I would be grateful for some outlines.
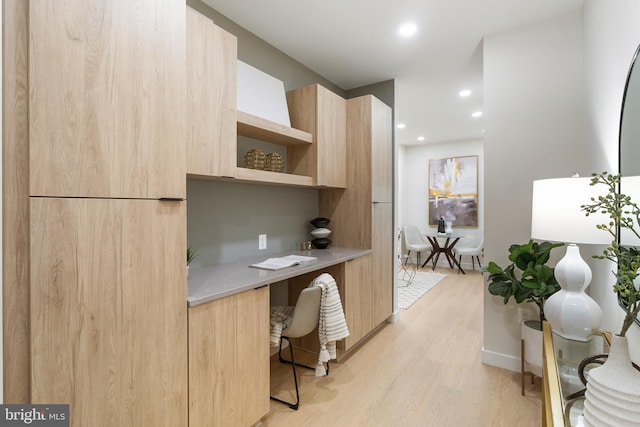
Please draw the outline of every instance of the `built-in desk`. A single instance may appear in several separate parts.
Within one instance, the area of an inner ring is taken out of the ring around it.
[[[340,276],[335,279],[341,283],[341,291],[351,334],[357,337],[360,326],[357,318],[370,317],[370,313],[362,313],[356,298],[352,298],[351,311],[346,302],[353,292],[361,293],[358,280],[367,280],[366,272],[370,280],[370,249],[331,248],[307,251],[291,251],[257,257],[237,262],[201,268],[190,272],[187,297],[188,306],[189,408],[189,427],[209,426],[242,427],[254,424],[269,411],[270,380],[269,361],[269,284],[291,279],[290,288],[309,285],[309,276],[315,276],[318,270],[326,270]],[[318,257],[317,261],[273,271],[248,267],[269,258],[285,256],[293,254]],[[358,270],[363,262],[367,269]]]
[[[331,247],[326,249],[316,249],[309,251],[301,251],[297,250],[261,256],[236,262],[205,267],[191,271],[188,279],[187,302],[190,308],[211,301],[305,274],[348,261],[371,253],[372,249],[360,249]],[[316,261],[274,271],[255,268],[249,266],[269,258],[280,257],[293,254],[317,257]]]

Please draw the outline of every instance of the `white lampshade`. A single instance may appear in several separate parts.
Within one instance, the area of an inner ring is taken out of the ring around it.
[[[591,198],[607,194],[607,188],[603,185],[590,186],[590,178],[582,177],[563,178],[538,180],[533,182],[531,237],[535,239],[569,243],[600,244],[607,244],[614,240],[612,236],[605,231],[596,229],[596,225],[610,222],[608,216],[598,213],[587,216],[581,209],[581,205],[591,204]]]
[[[596,244],[609,244],[614,237],[603,230],[597,229],[596,225],[610,222],[608,216],[600,213],[587,215],[580,206],[593,203],[590,198],[606,194],[608,189],[603,185],[590,186],[590,178],[566,178],[539,180],[533,182],[532,213],[532,224],[531,237],[535,239],[572,243],[567,248],[566,256],[555,267],[555,276],[562,289],[548,298],[544,306],[544,311],[554,333],[572,340],[586,341],[591,338],[593,330],[601,326],[602,312],[598,304],[584,292],[591,282],[592,274],[590,268],[580,255],[579,248],[573,243]]]
[[[620,192],[625,195],[631,197],[631,201],[640,204],[640,176],[631,176],[629,177],[622,177],[621,179]],[[622,245],[629,246],[640,246],[640,239],[635,234],[624,228],[622,228],[620,232],[620,241]]]

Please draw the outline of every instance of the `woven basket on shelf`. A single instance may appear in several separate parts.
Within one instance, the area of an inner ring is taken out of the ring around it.
[[[265,154],[262,150],[256,149],[251,149],[245,154],[244,159],[244,164],[245,168],[262,170],[265,166],[265,162],[266,158]]]
[[[283,172],[284,168],[284,163],[281,155],[277,153],[271,153],[266,156],[264,170],[275,172]]]

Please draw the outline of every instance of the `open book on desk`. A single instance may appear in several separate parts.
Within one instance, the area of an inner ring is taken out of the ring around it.
[[[308,262],[317,261],[317,257],[304,256],[294,255],[288,255],[288,256],[276,258],[270,258],[262,262],[255,264],[250,265],[250,267],[269,270],[278,270]]]

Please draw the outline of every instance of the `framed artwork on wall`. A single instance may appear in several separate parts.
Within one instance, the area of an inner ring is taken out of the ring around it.
[[[447,222],[451,222],[454,227],[478,227],[478,155],[437,159],[429,159],[428,184],[428,209],[429,225],[436,226],[441,217]]]

